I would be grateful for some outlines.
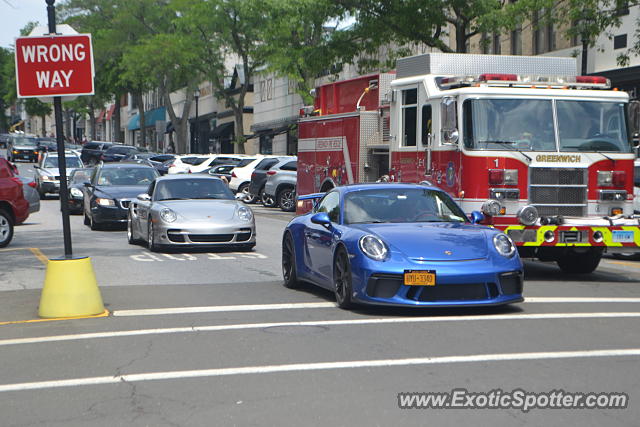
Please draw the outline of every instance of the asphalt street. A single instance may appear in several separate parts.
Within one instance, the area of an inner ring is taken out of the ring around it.
[[[282,287],[280,259],[282,229],[293,215],[255,206],[259,242],[253,252],[197,252],[158,254],[127,243],[124,230],[90,231],[79,215],[71,218],[75,255],[90,256],[109,317],[41,322],[1,323],[35,320],[47,259],[63,255],[59,200],[51,196],[25,224],[17,227],[12,245],[0,251],[0,395],[2,426],[77,426],[98,425],[172,426],[323,425],[331,426],[448,425],[547,425],[622,426],[639,425],[640,378],[637,367],[640,356],[640,262],[605,259],[594,275],[564,276],[554,264],[525,262],[525,303],[502,308],[419,310],[363,308],[347,311],[336,308],[332,294],[309,286],[295,291]],[[398,392],[448,392],[455,389],[483,392],[520,389],[537,393],[559,390],[575,392],[623,392],[630,396],[627,409],[422,409],[399,409]],[[20,164],[21,172],[28,176],[32,165]]]

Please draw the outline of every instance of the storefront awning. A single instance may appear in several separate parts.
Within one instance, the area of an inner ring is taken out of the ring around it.
[[[145,112],[145,127],[155,127],[155,123],[158,121],[166,121],[166,111],[165,107],[156,108],[156,109]],[[140,115],[136,114],[129,120],[128,127],[127,125],[128,130],[135,130],[140,128]]]
[[[96,123],[102,123],[104,119],[105,115],[105,111],[106,110],[102,109],[99,114],[97,118],[96,119]]]
[[[223,136],[226,136],[232,133],[233,133],[234,127],[234,122],[229,122],[218,125],[215,129],[211,130],[210,137],[213,138],[219,138]]]
[[[107,112],[106,119],[107,121],[112,119],[113,114],[115,110],[115,104],[112,104],[109,108]]]

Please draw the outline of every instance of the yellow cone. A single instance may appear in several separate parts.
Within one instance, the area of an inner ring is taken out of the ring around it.
[[[102,314],[105,310],[92,266],[90,257],[75,259],[51,259],[47,264],[46,275],[39,308],[39,316],[45,318],[75,317]]]

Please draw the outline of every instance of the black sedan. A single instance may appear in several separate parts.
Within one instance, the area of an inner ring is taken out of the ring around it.
[[[139,147],[123,145],[113,145],[106,150],[100,157],[100,160],[104,162],[116,162],[123,161],[129,155],[141,152],[147,152],[147,150],[143,148]]]
[[[79,168],[73,170],[70,174],[68,180],[69,181],[68,188],[69,193],[68,200],[69,212],[73,214],[82,214],[83,210],[83,190],[85,183],[89,183],[91,178],[91,173],[94,168]]]
[[[126,224],[129,205],[130,201],[148,190],[150,184],[159,175],[153,167],[146,164],[123,162],[116,163],[104,163],[97,166],[90,183],[86,183],[83,189],[84,223],[94,230],[101,228],[101,226],[111,224]]]

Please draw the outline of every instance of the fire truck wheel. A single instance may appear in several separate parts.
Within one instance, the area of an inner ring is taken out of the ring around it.
[[[289,187],[282,190],[278,193],[277,198],[277,204],[281,210],[287,212],[291,212],[295,210],[296,202],[295,204],[296,192],[293,187]]]
[[[271,208],[276,206],[276,201],[274,197],[266,195],[266,194],[263,187],[260,191],[260,196],[259,196],[262,203],[265,207]]]
[[[558,258],[557,263],[563,273],[572,274],[585,274],[593,272],[598,266],[602,257],[602,250],[595,248],[591,248],[588,252],[582,253],[570,252]]]

